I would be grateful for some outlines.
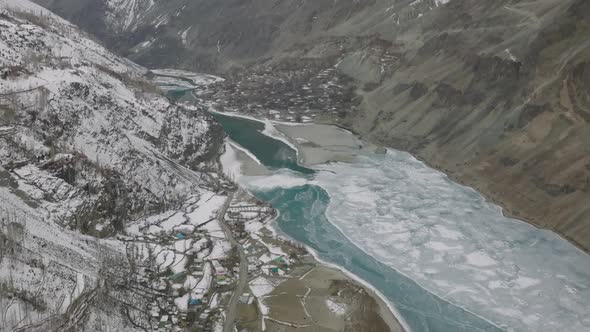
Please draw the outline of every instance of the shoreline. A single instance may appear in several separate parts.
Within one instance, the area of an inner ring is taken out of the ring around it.
[[[280,211],[276,210],[276,215],[271,219],[265,225],[274,237],[287,243],[295,242],[303,246],[311,256],[318,266],[322,266],[327,269],[334,270],[340,273],[345,277],[365,289],[368,293],[376,302],[380,310],[379,314],[392,331],[396,331],[399,325],[406,332],[412,332],[412,331],[394,305],[377,289],[364,280],[354,274],[343,267],[337,265],[326,261],[320,258],[317,252],[312,248],[292,238],[279,229],[278,230],[277,220],[280,215]],[[252,195],[247,188],[243,188],[251,195]]]
[[[406,151],[396,150],[407,155],[408,157],[417,161],[423,162],[425,166],[445,177],[449,181],[459,185],[464,189],[474,193],[478,195],[480,200],[488,205],[495,210],[497,214],[505,217],[506,214],[501,206],[490,200],[486,196],[482,194],[475,188],[466,185],[459,181],[454,181],[454,178],[448,174],[442,171],[432,167],[426,163],[416,156]],[[454,305],[468,313],[486,322],[491,325],[496,327],[501,330],[497,323],[495,323],[473,312],[467,308],[456,304],[450,301],[444,297],[430,291],[415,281],[419,286],[433,295],[448,303],[450,303]],[[549,236],[549,235],[566,243],[573,248],[575,248],[581,253],[586,253],[570,241],[562,237],[559,233],[549,230],[545,229],[541,229],[543,231]],[[529,225],[530,229],[540,229],[533,224],[527,222],[520,219],[515,218],[507,217],[512,223]],[[326,265],[337,268],[344,273],[351,277],[350,273],[344,268],[341,268],[336,265],[332,264],[322,261]],[[311,252],[315,259],[321,261],[317,255],[313,250],[306,246],[306,249]],[[289,137],[294,141],[296,141],[295,138],[299,137],[298,134],[293,135],[289,135],[284,132],[282,133],[285,134]],[[292,125],[288,128],[300,128],[303,126]],[[342,234],[344,234],[338,226],[331,222]],[[399,319],[400,315],[394,311],[394,315],[398,317],[398,321],[402,321]],[[408,278],[408,276],[396,270],[399,273],[403,275],[408,279],[413,280],[412,278]],[[356,278],[353,278],[358,282],[360,281]],[[390,303],[387,299],[385,303]],[[321,131],[318,135],[322,135]],[[390,306],[389,311],[392,311]],[[364,285],[366,288],[367,286],[365,283]],[[396,149],[392,149],[390,151],[394,150]]]
[[[324,261],[318,256],[317,252],[308,246],[304,245],[307,251],[318,261],[325,265],[338,270],[343,273],[348,277],[361,284],[367,289],[371,290],[375,297],[378,298],[378,303],[386,306],[389,312],[391,312],[398,322],[407,332],[412,331],[404,320],[402,315],[395,309],[395,305],[377,289],[361,278],[346,269],[335,264]],[[344,236],[353,244],[367,255],[372,256],[355,244],[343,231],[339,226],[331,222],[328,213],[329,205],[326,211],[326,219]],[[275,222],[272,226],[274,233],[279,235],[279,237],[290,241],[299,242],[291,238],[286,234],[276,229],[276,221],[278,215],[270,222]],[[393,270],[409,279],[414,281],[421,288],[444,301],[452,304],[449,300],[435,294],[405,274],[395,269]],[[496,324],[472,312],[466,308],[453,304],[458,308],[483,320],[493,326],[497,327],[501,330]],[[264,122],[248,116],[235,115],[237,117],[241,117],[250,120],[259,122],[264,124]],[[314,124],[291,124],[284,127],[294,128]],[[292,134],[281,132],[290,139],[295,140]],[[350,135],[360,140],[357,136],[346,130],[348,136]],[[329,125],[322,125],[336,128],[345,131],[344,129]],[[337,162],[349,162],[348,160],[334,161]],[[299,149],[301,147],[299,143],[295,143]],[[356,154],[352,152],[351,157],[354,157]],[[417,159],[412,155],[408,153],[412,158]],[[312,168],[312,165],[305,165]],[[314,183],[315,179],[309,182]],[[331,194],[325,189],[328,195]],[[274,139],[276,137],[268,136]],[[247,176],[250,174],[241,174]],[[234,116],[233,114],[228,116]],[[325,162],[321,164],[327,164]],[[316,183],[315,185],[320,185]]]
[[[436,297],[449,304],[454,306],[459,309],[464,311],[486,322],[502,331],[504,330],[495,323],[484,317],[471,311],[469,309],[451,301],[443,296],[437,294],[433,291],[427,287],[426,287],[405,273],[391,266],[387,265],[390,269],[410,280],[432,296]],[[349,241],[361,251],[368,256],[373,257],[373,255],[360,246],[355,243],[353,239],[348,236],[340,226],[332,222],[328,214],[331,205],[328,205],[326,212],[326,219]],[[326,192],[330,197],[330,192],[326,189],[322,187]],[[379,292],[384,299],[388,299],[386,297]],[[386,300],[386,304],[391,301]],[[375,261],[382,263],[381,261],[377,260]],[[321,187],[318,183],[317,185]],[[408,331],[410,331],[408,326]]]
[[[575,241],[567,237],[553,229],[542,226],[536,223],[527,221],[526,219],[516,215],[511,212],[511,208],[503,206],[503,204],[493,197],[480,189],[476,184],[471,184],[463,180],[458,176],[437,167],[418,155],[406,150],[390,147],[386,148],[406,153],[413,158],[423,163],[429,168],[445,175],[449,180],[473,191],[477,193],[484,198],[485,202],[489,203],[497,207],[502,215],[507,218],[530,225],[536,229],[553,233],[576,248],[586,255],[590,255],[590,248],[585,248]],[[313,125],[319,125],[337,128],[350,134],[359,140],[377,147],[375,144],[363,138],[362,135],[350,129],[334,123],[326,122],[295,123],[265,119],[275,124],[275,128],[279,130],[284,135],[291,138],[288,134],[280,130],[276,125],[287,127],[297,127]],[[236,114],[236,116],[245,118],[263,123],[265,122],[250,116],[245,116]],[[291,142],[300,149],[305,149],[299,142]],[[304,166],[309,167],[313,167],[313,163],[304,162]],[[330,160],[334,161],[349,162],[346,160]],[[223,113],[219,112],[217,113],[229,115],[228,113]],[[229,116],[235,116],[233,114]],[[278,138],[271,136],[276,139]]]
[[[246,115],[241,114],[237,112],[221,112],[209,107],[208,112],[215,113],[224,116],[235,117],[244,119],[260,123],[264,125],[264,129],[261,133],[276,140],[281,141],[295,151],[299,161],[299,151],[296,145],[288,139],[285,134],[276,128],[274,124],[282,124],[279,122],[264,118],[264,120],[258,119],[254,117]]]
[[[468,190],[474,193],[479,194],[480,199],[494,209],[498,215],[505,216],[504,209],[500,206],[489,200],[483,195],[478,191],[475,188],[467,186],[460,182],[453,181],[453,177],[446,173],[442,171],[435,168],[430,167],[427,163],[423,163],[428,167],[434,171],[445,177],[448,181],[453,182],[462,186],[466,190]],[[419,286],[433,295],[439,298],[445,302],[452,304],[458,308],[476,317],[501,330],[503,329],[498,326],[498,324],[485,318],[480,315],[475,313],[468,308],[459,305],[450,301],[443,296],[438,295],[427,288],[421,285],[413,279],[408,277],[407,275],[397,270],[394,270],[409,279],[414,281]],[[299,133],[296,132],[303,127],[308,125],[291,125],[287,127],[291,129],[291,133],[282,132],[287,136],[293,141],[296,141],[299,148],[300,146],[295,138],[299,137]],[[356,276],[345,269],[333,264],[323,261],[321,262],[325,264],[338,269],[345,273],[350,277],[354,276],[356,281],[359,282],[361,281]],[[547,230],[542,230],[553,236],[558,237],[562,240],[564,240],[573,247],[580,249],[562,237],[560,237],[558,233]],[[516,223],[524,223],[534,228],[534,225],[525,222],[519,219],[513,218],[509,218],[511,222]],[[419,158],[406,151],[402,151],[396,150],[402,153],[407,154],[409,158],[422,162]],[[306,249],[312,253],[317,260],[321,260],[313,250],[306,246]],[[394,315],[398,317],[398,321],[401,321],[399,313],[394,311]],[[345,234],[338,226],[331,222],[342,234]],[[381,300],[385,300],[387,304],[390,304],[389,300],[381,296]],[[277,128],[281,130],[281,129],[285,129],[279,125]],[[324,134],[323,132],[318,132],[320,136]],[[392,311],[391,307],[388,307],[389,311]],[[391,149],[389,153],[396,149]],[[396,303],[391,303],[394,307]],[[367,251],[362,250],[367,254]],[[328,220],[331,219],[327,216]],[[311,123],[310,126],[314,126]],[[367,285],[365,282],[365,288]],[[329,206],[327,212],[330,208]],[[293,134],[293,130],[295,133]],[[353,244],[355,243],[351,241]],[[407,327],[407,325],[403,327]]]
[[[340,272],[353,281],[359,284],[368,291],[377,302],[381,310],[386,308],[388,313],[392,315],[395,320],[406,332],[410,332],[412,331],[394,305],[377,289],[364,280],[354,274],[343,267],[328,262],[320,258],[317,252],[312,248],[297,241],[281,231],[276,229],[277,225],[276,220],[279,216],[278,211],[276,217],[269,221],[269,228],[271,228],[274,236],[287,241],[294,241],[303,245],[305,249],[313,258],[316,261],[320,264],[326,267]],[[381,316],[391,328],[391,322],[386,319],[381,312]]]
[[[590,248],[586,248],[576,241],[559,232],[555,229],[543,226],[535,222],[527,220],[527,218],[514,214],[509,204],[502,202],[499,198],[495,198],[492,194],[488,194],[486,190],[482,190],[480,185],[462,179],[460,175],[455,174],[450,170],[441,168],[435,165],[411,150],[403,149],[392,146],[386,148],[407,153],[417,160],[423,163],[430,168],[444,174],[453,182],[473,190],[483,197],[484,197],[485,201],[498,207],[504,217],[512,219],[531,225],[537,229],[551,232],[559,236],[560,238],[569,243],[585,254],[590,255]],[[352,134],[359,138],[370,142],[369,139],[363,138],[362,134],[357,132],[352,129],[327,119],[326,121],[321,123],[334,126],[348,131]]]
[[[361,278],[357,276],[343,267],[326,261],[319,257],[317,251],[307,245],[295,240],[278,228],[277,220],[280,215],[279,211],[275,210],[277,215],[267,222],[268,228],[271,232],[273,236],[288,243],[293,242],[298,243],[304,247],[306,251],[310,254],[317,263],[329,269],[335,270],[341,273],[349,279],[357,283],[362,287],[366,289],[371,296],[375,299],[381,311],[380,315],[391,329],[393,325],[400,325],[405,332],[412,332],[412,331],[394,305],[376,288]],[[390,319],[386,319],[385,314],[390,315],[394,319],[393,323]],[[248,192],[250,190],[243,188]]]
[[[412,331],[402,316],[395,307],[395,304],[391,303],[379,290],[361,278],[344,268],[335,264],[327,262],[320,258],[317,252],[312,248],[305,244],[301,243],[290,237],[279,229],[276,221],[280,215],[279,211],[275,210],[276,214],[272,219],[265,223],[266,227],[274,237],[287,243],[300,243],[311,256],[318,266],[322,266],[327,269],[334,270],[341,274],[348,280],[356,284],[365,289],[370,296],[374,299],[379,308],[379,315],[389,327],[391,331],[399,331],[399,326],[406,332]],[[240,145],[232,141],[232,147],[244,154],[242,157],[252,158],[251,154],[247,154],[242,150],[234,145]],[[244,186],[236,179],[241,188],[253,196],[249,189]],[[259,176],[246,174],[242,169],[240,176]],[[247,161],[243,160],[238,160],[243,167]]]
[[[447,178],[451,181],[476,192],[483,197],[486,202],[499,208],[502,215],[506,218],[516,220],[514,221],[525,223],[539,230],[550,232],[558,236],[563,240],[567,242],[586,255],[590,255],[590,248],[585,248],[575,241],[554,230],[554,229],[543,227],[536,223],[527,221],[527,220],[512,213],[510,207],[505,207],[499,201],[478,188],[477,184],[470,184],[466,181],[462,180],[460,177],[444,171],[436,167],[423,158],[420,157],[408,151],[402,150],[397,150],[409,153],[412,157],[428,166],[430,168],[447,176]]]
[[[324,265],[341,272],[351,279],[361,284],[367,289],[373,292],[373,295],[379,299],[382,305],[384,305],[390,313],[391,312],[401,326],[408,332],[412,331],[395,307],[395,303],[390,300],[375,287],[369,283],[348,270],[344,267],[326,261],[321,258],[314,249],[292,238],[278,227],[276,220],[280,215],[277,210],[277,215],[273,218],[270,228],[275,236],[288,242],[296,242],[302,244],[309,253],[318,261]],[[437,294],[409,276],[405,273],[393,267],[389,267],[394,271],[407,279],[412,281],[419,287],[433,296],[467,313],[484,321],[502,331],[503,329],[496,323],[472,311],[465,307],[451,301],[443,296]],[[337,224],[333,223],[328,215],[328,210],[326,210],[326,218],[330,224],[336,228],[344,237],[365,254],[372,257],[371,253],[358,246]],[[321,186],[316,180],[307,180],[307,184],[321,187],[330,196],[329,191]],[[277,184],[276,188],[289,188]],[[271,186],[266,186],[263,188],[271,188]],[[331,208],[328,205],[327,209]],[[245,190],[249,191],[246,187]]]
[[[312,122],[306,123],[295,123],[272,120],[266,118],[260,119],[248,115],[244,115],[237,112],[222,112],[209,108],[209,112],[215,113],[221,115],[245,119],[251,121],[258,122],[266,127],[261,133],[271,138],[284,143],[296,152],[298,162],[301,166],[313,168],[314,165],[325,164],[331,162],[351,162],[358,152],[364,152],[377,150],[378,146],[370,142],[364,140],[358,135],[347,129],[330,124],[316,123]],[[318,137],[317,133],[309,133],[298,136],[313,136],[313,140],[308,140],[303,137],[307,142],[302,144],[296,140],[300,137],[295,137],[293,132],[307,128],[311,131],[322,131],[322,136]],[[329,141],[334,140],[339,141],[337,145]],[[343,143],[339,140],[349,140]],[[306,143],[312,146],[305,146]],[[258,160],[254,156],[253,160]]]

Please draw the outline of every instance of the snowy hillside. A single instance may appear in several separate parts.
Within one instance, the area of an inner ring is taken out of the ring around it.
[[[34,17],[27,12],[4,12],[0,34],[1,60],[4,78],[0,83],[3,92],[4,130],[13,132],[4,139],[8,142],[0,151],[5,166],[33,160],[37,163],[28,163],[20,178],[43,183],[42,177],[71,172],[71,177],[62,180],[74,188],[102,186],[100,182],[118,179],[116,185],[142,201],[142,207],[156,208],[163,203],[172,203],[191,191],[195,174],[173,165],[177,162],[188,168],[197,169],[215,153],[215,137],[220,135],[219,131],[201,111],[185,106],[172,105],[141,77],[145,70],[111,54],[93,42],[81,36],[74,27],[60,23],[51,16]],[[159,193],[169,191],[166,202],[158,201]],[[11,170],[19,173],[19,167],[10,166]],[[60,221],[68,220],[66,215]]]
[[[107,0],[105,3],[107,8],[106,15],[106,21],[110,23],[115,29],[115,31],[124,31],[133,28],[139,21],[142,15],[154,5],[154,0]]]
[[[112,54],[88,38],[75,27],[38,6],[22,0],[9,0],[0,2],[0,198],[0,330],[59,331],[98,330],[126,331],[150,329],[162,323],[162,317],[187,306],[186,300],[177,302],[162,271],[171,267],[156,262],[156,254],[168,245],[167,234],[178,231],[159,224],[182,208],[202,206],[205,210],[195,222],[197,226],[214,217],[225,197],[220,190],[226,184],[218,174],[216,158],[223,139],[222,129],[198,108],[172,104],[143,77],[147,70]],[[203,258],[213,249],[203,243],[210,242],[207,231],[196,232],[194,227],[185,237],[203,240],[193,252]],[[143,231],[127,229],[132,223],[148,219],[150,224],[159,225],[158,235],[145,240]],[[191,225],[191,217],[176,223]],[[192,266],[183,263],[176,270]],[[201,201],[206,193],[209,204]]]

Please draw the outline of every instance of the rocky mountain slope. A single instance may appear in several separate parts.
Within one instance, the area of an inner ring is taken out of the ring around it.
[[[300,95],[282,99],[274,108],[293,112],[337,123],[383,145],[408,150],[467,185],[473,186],[506,209],[507,213],[542,227],[554,230],[586,250],[590,249],[590,109],[588,68],[590,61],[590,4],[583,0],[512,0],[490,1],[463,0],[441,1],[426,0],[318,1],[118,1],[86,0],[73,7],[70,0],[37,0],[64,15],[78,21],[89,31],[105,38],[107,45],[147,66],[166,65],[225,73],[229,79],[219,88],[220,95],[233,96],[237,90],[279,87]],[[345,82],[337,103],[322,102],[319,95],[300,88],[316,79],[325,79],[328,75]],[[254,98],[225,106],[242,108],[244,103],[255,106],[277,103],[258,92]],[[303,101],[306,94],[313,100],[314,95],[320,103]],[[260,83],[252,83],[252,77],[262,78]],[[102,25],[90,24],[97,19]]]
[[[221,129],[199,108],[169,103],[143,76],[147,70],[113,54],[91,40],[75,27],[39,6],[23,0],[0,1],[0,174],[0,331],[78,331],[82,330],[129,331],[153,329],[187,305],[188,297],[177,300],[178,288],[172,288],[166,274],[177,257],[183,256],[182,267],[192,268],[182,254],[165,248],[176,244],[167,230],[157,225],[173,217],[177,210],[195,212],[201,218],[215,217],[213,203],[220,205],[226,197],[216,194],[224,184],[217,171],[216,159],[224,138]],[[205,232],[201,232],[200,246],[193,249],[193,255],[204,255],[211,250]],[[207,214],[198,208],[206,207]]]
[[[307,41],[315,43],[317,38],[325,36],[360,36],[381,22],[398,24],[412,19],[447,2],[443,0],[396,1],[386,0],[359,1],[355,0],[333,1],[329,0],[309,1],[268,1],[264,0],[246,1],[222,1],[214,2],[203,0],[192,1],[180,0],[165,1],[149,0],[35,0],[39,3],[96,35],[111,48],[137,62],[149,67],[184,67],[210,72],[214,72],[276,54],[280,50],[284,50]]]

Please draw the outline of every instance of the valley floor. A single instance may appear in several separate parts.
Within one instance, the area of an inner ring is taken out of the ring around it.
[[[279,228],[321,252],[321,257],[342,266],[360,276],[385,293],[390,303],[394,303],[411,326],[420,330],[425,321],[434,326],[447,326],[447,331],[498,330],[529,330],[550,331],[568,322],[585,331],[586,288],[580,286],[588,280],[590,272],[587,268],[588,257],[552,232],[537,230],[525,223],[503,217],[500,208],[487,202],[473,190],[449,181],[446,175],[433,170],[404,152],[379,148],[362,142],[351,133],[337,127],[307,123],[299,124],[262,120],[265,125],[264,132],[298,149],[298,162],[313,165],[317,173],[312,178],[286,169],[260,172],[256,157],[232,143],[227,147],[234,157],[243,161],[241,170],[245,176],[237,181],[259,193],[280,210]],[[320,186],[328,192],[330,198],[314,198],[319,189],[314,191],[313,186]],[[578,304],[565,308],[560,305],[565,302]],[[239,117],[251,117],[233,113],[224,114]],[[327,220],[320,206],[326,206]],[[326,228],[326,223],[335,224],[335,228]]]

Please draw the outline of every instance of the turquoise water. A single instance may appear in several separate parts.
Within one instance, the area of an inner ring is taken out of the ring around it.
[[[243,118],[227,116],[212,112],[211,114],[222,126],[231,139],[250,151],[254,155],[266,166],[274,169],[287,168],[305,174],[312,174],[315,172],[308,168],[300,166],[297,162],[297,152],[281,141],[272,138],[262,133],[265,128],[264,123]]]
[[[163,88],[167,91],[165,96],[174,101],[177,101],[190,94],[196,88],[189,88],[170,83],[158,83],[158,86]],[[195,82],[191,79],[184,77],[168,75],[155,75],[158,77],[167,77],[177,79],[188,83],[195,86]]]
[[[187,93],[188,92],[192,91],[194,89],[181,88],[177,88],[179,89],[169,90],[166,94],[166,96],[172,100],[177,101],[184,97]]]
[[[427,292],[410,279],[400,274],[369,256],[354,245],[335,227],[326,219],[326,209],[329,203],[329,196],[322,188],[312,185],[306,185],[288,189],[278,188],[262,191],[253,191],[258,198],[271,203],[273,207],[280,211],[280,215],[277,221],[280,230],[294,239],[314,249],[322,259],[345,268],[349,271],[371,284],[395,304],[396,308],[413,331],[455,332],[466,331],[499,331],[501,330],[479,318]]]

